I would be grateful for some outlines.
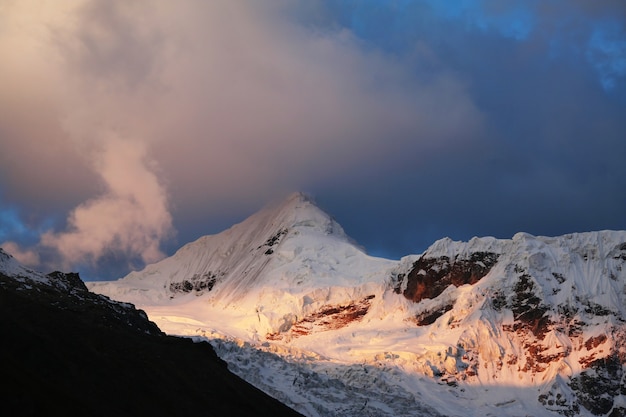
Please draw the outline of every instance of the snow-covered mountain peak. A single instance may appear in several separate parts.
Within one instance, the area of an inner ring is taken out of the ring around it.
[[[315,231],[334,236],[343,239],[349,240],[342,227],[329,215],[317,206],[312,197],[302,192],[291,193],[287,198],[280,202],[269,205],[259,212],[251,216],[242,223],[247,227],[254,224],[268,224],[279,230],[284,229],[297,229],[310,228]]]
[[[268,249],[277,244],[291,231],[292,235],[297,233],[331,235],[337,238],[348,240],[348,238],[340,225],[313,202],[312,198],[303,193],[298,192],[290,195],[282,201],[271,203],[261,210],[223,232],[216,235],[207,235],[182,247],[178,252],[204,250],[207,244],[214,245],[218,239],[221,247],[228,247],[228,243],[237,238],[237,240],[245,239],[250,242],[258,243],[268,247]],[[229,256],[230,247],[225,251],[224,256]]]
[[[222,353],[233,357],[242,375],[262,374],[269,351],[284,358],[275,367],[292,366],[315,370],[317,377],[307,371],[302,391],[293,375],[281,389],[292,390],[294,406],[304,398],[318,399],[306,389],[312,381],[326,381],[328,370],[344,382],[368,387],[363,397],[375,399],[369,407],[382,407],[370,415],[410,415],[426,381],[432,381],[437,393],[428,399],[445,415],[462,415],[466,402],[472,402],[476,415],[518,416],[521,410],[530,415],[626,415],[626,307],[626,231],[601,231],[550,237],[519,233],[509,239],[476,237],[464,242],[441,238],[420,255],[408,255],[397,262],[368,256],[347,237],[339,225],[306,196],[298,192],[280,203],[271,205],[218,235],[206,236],[181,248],[175,255],[115,282],[88,284],[93,291],[139,305],[168,333],[223,339],[250,350],[244,354],[264,359],[240,362],[241,351],[228,349]],[[385,402],[389,392],[410,387],[409,402],[391,405]],[[334,394],[322,393],[329,408],[309,415],[335,415],[326,411],[336,406]],[[272,381],[260,377],[253,382],[272,390]],[[367,382],[372,380],[385,380],[385,392]]]
[[[129,275],[114,283],[108,282],[89,284],[95,290],[117,299],[148,300],[160,300],[164,302],[190,294],[206,296],[212,303],[251,308],[253,301],[241,302],[243,298],[258,299],[260,291],[281,291],[282,297],[285,289],[302,294],[286,302],[290,305],[303,303],[302,297],[317,298],[310,294],[320,288],[335,287],[349,287],[372,281],[374,276],[394,262],[369,256],[348,237],[340,225],[330,216],[318,207],[309,196],[303,193],[294,193],[281,202],[271,204],[241,222],[218,234],[205,236],[183,246],[172,256]]]

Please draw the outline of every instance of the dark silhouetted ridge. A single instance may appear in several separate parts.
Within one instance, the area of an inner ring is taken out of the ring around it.
[[[140,310],[135,309],[131,304],[114,302],[106,297],[88,292],[76,274],[55,273],[48,275],[12,276],[0,269],[0,321],[3,388],[0,415],[12,416],[72,415],[85,416],[300,416],[296,412],[231,373],[207,342],[195,343],[189,339],[167,336]]]

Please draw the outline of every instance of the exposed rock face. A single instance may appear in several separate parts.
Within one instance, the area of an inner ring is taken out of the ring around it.
[[[453,308],[453,304],[446,304],[432,310],[426,310],[416,315],[415,321],[418,326],[425,326],[433,324],[436,320],[444,314],[449,311]]]
[[[509,305],[509,307],[513,313],[514,323],[513,330],[518,332],[528,330],[539,339],[543,339],[550,323],[549,317],[546,313],[549,309],[537,294],[535,285],[530,275],[524,273],[520,275],[519,279],[515,285],[514,290],[514,294]]]
[[[426,299],[435,299],[440,295],[451,285],[457,287],[467,284],[473,285],[486,276],[497,261],[498,254],[490,252],[474,252],[466,259],[457,255],[452,260],[447,256],[433,257],[423,256],[413,263],[412,268],[407,274],[402,276],[395,288],[395,293],[401,293],[408,299],[416,303]],[[419,326],[424,326],[432,324],[445,313],[453,309],[453,304],[449,302],[417,313],[414,321]]]
[[[266,240],[264,244],[258,247],[259,250],[263,247],[268,247],[264,253],[266,255],[270,255],[274,253],[274,249],[273,246],[278,245],[283,237],[288,233],[288,228],[280,228],[276,233]]]
[[[266,338],[270,340],[282,340],[284,337],[289,339],[309,334],[315,331],[321,331],[336,330],[344,327],[353,322],[361,320],[368,312],[371,302],[375,295],[370,295],[357,302],[353,302],[345,305],[327,305],[301,319],[290,317],[285,317],[283,325],[278,332],[268,334]]]
[[[223,276],[223,273],[217,274],[210,271],[203,274],[194,274],[191,278],[176,282],[171,282],[169,286],[169,291],[172,293],[188,293],[194,291],[200,293],[207,291],[211,291],[216,283],[219,276]]]
[[[429,357],[425,373],[449,385],[455,386],[460,381],[492,381],[495,385],[503,375],[515,375],[515,379],[533,385],[539,381],[554,380],[552,384],[539,390],[537,401],[550,411],[566,416],[575,416],[588,413],[599,416],[621,416],[626,410],[621,400],[626,393],[626,347],[626,319],[623,301],[626,290],[626,244],[610,240],[611,232],[596,235],[568,236],[559,240],[546,238],[547,243],[528,242],[529,235],[520,234],[501,252],[484,251],[481,247],[493,247],[493,241],[465,243],[458,243],[458,252],[452,249],[457,243],[443,241],[412,263],[406,272],[397,271],[393,289],[414,303],[414,316],[410,320],[418,325],[443,332],[462,326],[470,311],[477,317],[458,339],[456,347]],[[459,289],[463,284],[471,284],[473,288]],[[469,303],[467,294],[473,294]]]
[[[64,273],[59,271],[55,271],[47,275],[51,279],[50,281],[58,287],[64,287],[70,291],[88,291],[86,286],[80,277],[78,273]]]
[[[499,255],[489,252],[475,252],[467,260],[456,257],[452,260],[446,256],[431,258],[423,256],[414,263],[406,278],[406,288],[402,292],[405,297],[411,301],[418,302],[426,298],[435,298],[451,285],[458,287],[465,284],[474,284],[486,275],[497,261]],[[396,286],[396,291],[400,293],[400,286]]]
[[[578,400],[582,406],[596,415],[604,415],[611,411],[616,396],[626,394],[626,387],[623,382],[624,371],[622,362],[617,355],[611,355],[604,358],[595,360],[589,364],[586,370],[571,380],[570,386],[577,394]]]

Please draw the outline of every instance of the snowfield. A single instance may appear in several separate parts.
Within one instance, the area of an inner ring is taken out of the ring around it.
[[[625,341],[626,231],[606,231],[574,234],[557,237],[537,237],[518,232],[512,239],[474,238],[468,242],[436,241],[424,254],[407,256],[399,261],[371,257],[346,236],[340,225],[299,192],[280,204],[265,209],[220,234],[199,238],[168,258],[117,281],[87,283],[90,290],[140,307],[166,333],[210,340],[232,371],[307,416],[423,416],[626,415],[626,403],[623,366],[626,361]]]

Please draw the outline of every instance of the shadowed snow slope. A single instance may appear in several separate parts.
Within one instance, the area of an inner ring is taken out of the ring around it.
[[[181,248],[175,255],[115,282],[88,283],[91,290],[139,305],[167,333],[209,338],[232,369],[274,395],[306,415],[415,415],[490,415],[626,415],[625,345],[626,231],[603,231],[542,238],[518,232],[512,239],[475,238],[467,242],[437,241],[422,255],[410,255],[397,262],[370,257],[346,237],[341,227],[304,195],[295,193],[280,205],[267,208],[221,234],[204,237]],[[300,388],[296,381],[309,381]]]

